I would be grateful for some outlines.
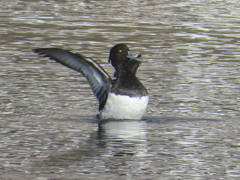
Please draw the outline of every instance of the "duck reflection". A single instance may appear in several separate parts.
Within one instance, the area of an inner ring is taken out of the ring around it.
[[[93,158],[95,160],[104,160],[105,166],[111,169],[121,169],[122,165],[126,165],[130,162],[135,162],[136,158],[149,156],[148,150],[147,137],[147,131],[146,129],[147,125],[145,121],[131,120],[109,120],[107,121],[102,121],[98,123],[98,131],[93,132],[89,134],[89,138],[85,141],[81,141],[81,143],[77,149],[74,148],[69,150],[62,153],[56,153],[50,156],[44,161],[43,160],[42,166],[51,166],[56,164],[63,166],[71,165],[76,162],[82,162],[89,158]],[[145,162],[143,166],[140,162],[137,167],[146,167],[147,165]]]
[[[141,156],[145,156],[147,152],[147,137],[146,122],[142,121],[130,120],[110,120],[106,121],[101,121],[98,126],[98,142],[97,144],[98,146],[107,150],[105,154],[103,155],[117,156],[134,155]]]

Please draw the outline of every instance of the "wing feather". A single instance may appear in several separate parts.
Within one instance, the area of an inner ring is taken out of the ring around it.
[[[87,58],[82,55],[77,53],[73,53],[69,51],[57,48],[41,48],[39,49],[34,49],[33,52],[34,52],[49,58],[69,68],[81,73],[82,75],[86,77],[91,87],[94,94],[97,98],[99,102],[99,110],[101,110],[104,106],[106,102],[108,94],[111,88],[111,79],[107,72],[95,61],[89,58]]]

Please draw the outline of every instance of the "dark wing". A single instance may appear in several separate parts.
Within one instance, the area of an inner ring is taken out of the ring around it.
[[[99,64],[93,60],[85,57],[77,53],[73,53],[69,51],[57,48],[42,48],[38,49],[34,49],[33,52],[37,53],[44,56],[56,61],[67,67],[79,72],[83,74],[82,75],[86,77],[91,86],[92,90],[94,94],[97,98],[99,102],[99,110],[101,110],[104,106],[106,102],[108,95],[109,92],[111,88],[111,79],[109,76]]]

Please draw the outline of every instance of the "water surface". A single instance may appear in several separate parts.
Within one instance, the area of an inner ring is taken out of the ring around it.
[[[139,179],[237,179],[240,175],[240,141],[239,137],[240,97],[240,70],[239,57],[240,33],[238,1],[121,1],[54,1],[3,1],[0,6],[1,61],[0,72],[0,152],[0,179]],[[98,123],[93,119],[97,112],[98,104],[85,78],[79,74],[48,59],[40,57],[30,51],[34,48],[53,47],[63,48],[81,53],[98,61],[109,74],[113,74],[113,68],[107,63],[109,48],[118,43],[126,43],[133,52],[142,54],[142,64],[138,72],[138,76],[147,88],[150,95],[150,102],[143,121],[109,121]]]

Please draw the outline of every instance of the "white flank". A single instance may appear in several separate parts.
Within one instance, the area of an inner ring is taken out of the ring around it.
[[[100,119],[131,119],[140,120],[145,112],[146,110],[149,98],[149,96],[137,97],[131,97],[124,95],[117,95],[113,93],[109,93],[108,96],[106,103],[104,107],[100,113]]]

